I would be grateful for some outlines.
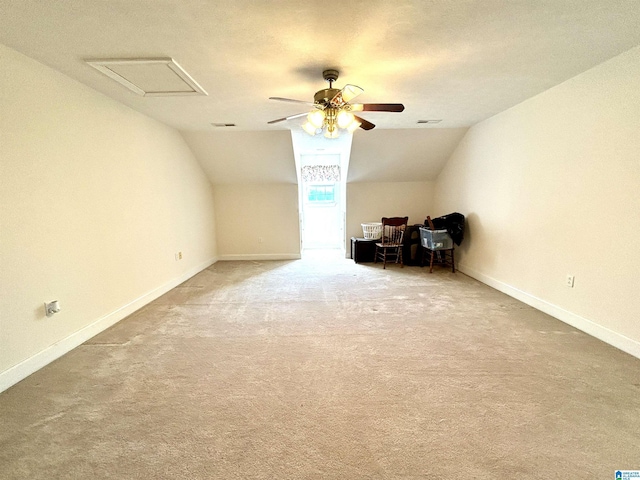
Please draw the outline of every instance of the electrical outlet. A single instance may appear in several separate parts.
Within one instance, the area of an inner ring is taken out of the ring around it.
[[[44,304],[45,312],[47,317],[50,317],[59,312],[60,310],[59,302],[57,300],[50,302],[45,302]]]
[[[263,237],[258,237],[258,243],[263,243]]]
[[[565,286],[572,288],[574,287],[574,283],[575,277],[572,275],[567,275],[565,284],[567,285]]]
[[[178,259],[181,260],[183,259],[183,254],[180,250],[180,252],[178,252]]]

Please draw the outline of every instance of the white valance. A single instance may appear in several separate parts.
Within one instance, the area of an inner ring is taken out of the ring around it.
[[[302,180],[305,182],[336,182],[340,181],[340,165],[309,165],[302,167],[301,172]]]

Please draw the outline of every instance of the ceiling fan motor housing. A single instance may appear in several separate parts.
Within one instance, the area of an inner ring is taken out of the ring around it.
[[[338,78],[339,74],[339,71],[335,69],[328,69],[323,71],[323,78],[327,81],[331,83],[331,82],[335,82]]]
[[[317,92],[314,96],[314,103],[328,106],[329,102],[342,90],[333,88],[327,88],[329,89],[324,89]]]

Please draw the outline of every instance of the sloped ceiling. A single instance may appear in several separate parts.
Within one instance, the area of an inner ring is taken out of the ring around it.
[[[429,129],[425,130],[407,129],[374,130],[367,132],[357,132],[353,137],[347,182],[402,182],[435,180],[447,160],[466,132],[466,128],[453,129]],[[212,132],[184,131],[183,137],[200,162],[213,184],[262,183],[297,183],[291,133],[286,131],[268,132],[263,131],[249,132]],[[320,143],[323,152],[331,141],[324,140]]]
[[[216,133],[192,131],[182,133],[185,140],[198,159],[213,184],[262,183],[297,183],[297,178],[291,138],[291,133],[287,131],[267,132],[263,131],[247,132],[224,132]]]
[[[347,182],[402,182],[435,180],[447,160],[466,132],[466,128],[449,129],[436,129],[418,130],[414,129],[398,130],[372,130],[363,135],[354,135]]]
[[[56,0],[0,0],[0,42],[61,72],[134,109],[181,131],[215,183],[232,183],[236,181],[293,181],[293,160],[289,130],[299,128],[300,119],[269,125],[267,121],[305,111],[306,106],[267,100],[271,95],[311,101],[315,92],[327,86],[320,75],[325,68],[339,68],[338,88],[350,82],[365,89],[359,102],[401,102],[407,107],[403,113],[362,112],[362,116],[377,125],[376,130],[356,132],[353,143],[351,181],[372,181],[383,178],[425,180],[433,177],[460,131],[556,85],[640,43],[640,11],[637,0],[555,0],[551,1],[461,0],[426,1],[422,0],[286,0],[262,1],[244,0]],[[172,57],[209,93],[206,97],[145,97],[137,95],[86,64],[86,59]],[[442,119],[435,129],[417,124],[417,120]],[[234,123],[230,131],[216,132],[211,123]],[[418,133],[397,133],[405,129]]]

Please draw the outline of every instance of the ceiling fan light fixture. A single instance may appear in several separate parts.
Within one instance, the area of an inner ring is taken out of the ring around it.
[[[342,90],[342,100],[346,103],[350,102],[353,99],[360,95],[364,90],[358,86],[347,84]]]
[[[354,119],[352,123],[347,127],[347,131],[350,133],[354,133],[362,124],[362,123]]]
[[[339,137],[339,132],[337,128],[334,128],[332,129],[328,127],[327,128],[324,134],[325,137],[330,139],[334,139]]]
[[[308,122],[317,129],[322,128],[325,120],[325,111],[316,109],[312,111],[307,115]]]
[[[303,130],[309,134],[309,135],[314,136],[316,135],[317,128],[312,124],[309,122],[305,122],[302,126]]]
[[[350,112],[346,110],[340,110],[336,118],[337,124],[339,128],[343,129],[347,129],[354,121],[354,115]]]

